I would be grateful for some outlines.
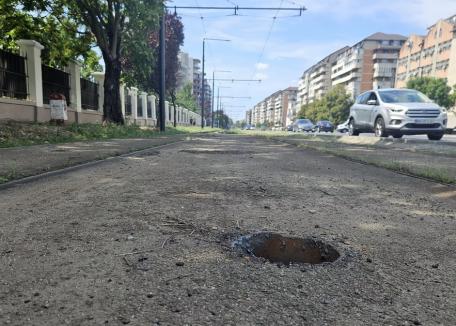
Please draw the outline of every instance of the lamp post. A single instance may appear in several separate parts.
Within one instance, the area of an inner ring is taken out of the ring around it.
[[[209,38],[203,38],[203,43],[202,64],[202,89],[201,100],[202,104],[201,111],[201,127],[204,128],[204,116],[205,96],[205,42],[208,41],[214,41],[229,42],[231,41],[227,39]]]
[[[217,116],[217,127],[219,127],[220,123],[219,119],[220,115],[219,114],[221,102],[220,89],[225,88],[233,88],[229,86],[218,86],[217,93],[217,112],[216,110]]]
[[[226,70],[215,70],[213,71],[212,86],[212,96],[211,113],[211,126],[213,129],[214,125],[214,106],[215,88],[215,72],[229,73],[232,71]]]

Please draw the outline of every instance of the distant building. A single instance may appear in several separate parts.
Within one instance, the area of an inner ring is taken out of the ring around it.
[[[405,36],[394,34],[375,33],[362,40],[351,47],[346,46],[330,54],[306,70],[305,70],[300,79],[298,86],[297,98],[294,106],[289,109],[287,119],[289,124],[295,119],[302,106],[313,102],[321,98],[334,86],[339,84],[344,85],[347,91],[354,98],[362,92],[370,89],[394,87],[396,71],[396,66],[400,50],[406,39]]]
[[[201,61],[199,59],[193,59],[193,94],[199,106],[201,103],[201,74],[202,76],[201,67],[200,68]]]
[[[177,90],[181,90],[188,84],[192,84],[193,86],[193,70],[194,66],[193,61],[194,59],[187,53],[183,52],[179,52],[178,57],[179,63],[179,67],[176,78],[177,80]]]
[[[246,124],[251,125],[252,123],[252,110],[250,110],[246,111],[246,113],[245,120]]]
[[[400,51],[396,75],[396,87],[401,88],[406,87],[407,81],[413,78],[420,77],[428,77],[445,78],[449,86],[456,84],[456,15],[445,19],[441,19],[427,29],[427,35],[411,35],[404,44]]]
[[[302,105],[310,103],[323,97],[332,86],[332,67],[336,62],[338,55],[344,52],[351,48],[347,46],[329,55],[305,71],[300,79],[298,87],[298,95],[297,102]]]
[[[400,49],[406,40],[405,36],[394,34],[375,33],[362,40],[353,46],[339,53],[335,63],[333,63],[331,74],[331,82],[332,86],[341,84],[345,86],[346,90],[355,98],[361,93],[370,89],[394,87],[397,61]]]
[[[250,112],[250,119],[252,125],[262,124],[272,128],[279,129],[286,127],[289,108],[295,103],[298,91],[298,87],[289,87],[287,89],[275,92],[254,106]]]

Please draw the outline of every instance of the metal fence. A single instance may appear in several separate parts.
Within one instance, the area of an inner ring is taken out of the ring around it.
[[[84,78],[80,78],[81,92],[81,99],[82,109],[98,110],[99,100],[98,88],[98,84],[94,82]]]
[[[152,103],[148,98],[147,103],[147,116],[148,118],[152,118]]]
[[[143,104],[142,97],[137,97],[137,116],[140,117],[144,117],[143,114]]]
[[[51,67],[42,64],[43,93],[43,102],[48,105],[50,100],[49,98],[51,94],[55,93],[59,93],[65,95],[68,106],[71,102],[70,97],[70,75],[64,71]]]
[[[125,115],[131,115],[132,113],[132,102],[131,104],[132,98],[127,89],[125,89],[125,98],[126,102],[125,105]]]
[[[1,96],[19,99],[26,99],[28,94],[27,93],[27,78],[25,64],[25,58],[21,56],[8,52],[0,50],[0,96]]]

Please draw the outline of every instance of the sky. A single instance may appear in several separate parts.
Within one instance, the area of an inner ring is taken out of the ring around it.
[[[233,11],[184,9],[177,9],[177,13],[181,16],[184,26],[185,39],[183,49],[193,57],[202,59],[202,38],[216,38],[229,39],[229,42],[206,41],[206,76],[211,79],[213,70],[226,70],[230,73],[216,73],[216,78],[243,79],[261,79],[261,82],[216,82],[216,93],[219,86],[225,111],[234,121],[244,119],[246,111],[274,92],[292,86],[297,86],[300,77],[305,70],[332,52],[346,45],[351,45],[376,32],[401,34],[405,36],[412,34],[426,34],[426,28],[441,18],[446,18],[456,13],[456,0],[261,0],[168,0],[168,6],[220,6],[298,8],[303,6],[307,9],[299,17],[299,12],[259,11],[239,11],[239,15],[235,16]],[[233,99],[228,97],[246,97],[249,99]]]

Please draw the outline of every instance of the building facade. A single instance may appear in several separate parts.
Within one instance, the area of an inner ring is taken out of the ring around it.
[[[406,40],[405,36],[394,34],[375,33],[362,40],[353,46],[337,54],[336,61],[332,64],[331,79],[331,86],[343,84],[347,91],[355,98],[361,93],[370,89],[395,87],[396,67],[400,49]]]
[[[179,64],[179,68],[177,74],[176,73],[177,85],[177,90],[182,90],[185,86],[189,84],[193,85],[193,78],[194,80],[193,73],[194,64],[193,61],[194,60],[188,53],[184,52],[179,52],[178,57]]]
[[[349,49],[349,47],[347,46],[332,53],[305,71],[300,79],[298,86],[298,90],[297,103],[299,106],[311,103],[315,100],[320,99],[325,95],[332,85],[331,76],[332,78],[332,68],[339,54]]]
[[[249,112],[251,124],[256,125],[263,125],[275,129],[281,129],[286,127],[289,115],[288,113],[290,108],[293,107],[297,97],[298,89],[297,87],[289,87],[287,89],[275,92],[254,106]]]
[[[426,35],[411,35],[401,48],[397,65],[396,87],[401,88],[406,87],[407,81],[413,78],[420,77],[426,77],[445,78],[450,86],[456,85],[456,14],[455,16],[440,20],[435,24],[429,27]]]

